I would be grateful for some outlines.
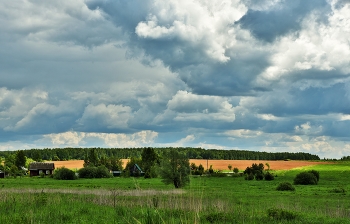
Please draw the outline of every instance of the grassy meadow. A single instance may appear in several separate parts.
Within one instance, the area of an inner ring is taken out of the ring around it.
[[[274,181],[248,181],[241,177],[191,177],[191,184],[183,189],[176,189],[171,185],[164,185],[160,179],[128,178],[121,177],[106,179],[81,179],[68,181],[56,180],[51,178],[23,177],[0,179],[0,223],[167,223],[310,223],[350,223],[350,162],[338,162],[334,164],[324,164],[285,171],[272,171],[276,176]],[[276,188],[279,183],[286,181],[292,183],[296,174],[309,169],[320,171],[320,180],[317,185],[295,185],[295,191],[277,191]],[[274,217],[270,214],[279,214]],[[278,211],[273,213],[267,211]]]

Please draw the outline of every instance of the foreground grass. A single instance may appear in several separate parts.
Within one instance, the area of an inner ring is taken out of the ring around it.
[[[274,181],[247,181],[242,178],[224,177],[192,177],[190,186],[180,190],[174,190],[172,186],[164,185],[159,179],[127,178],[95,179],[81,179],[73,181],[61,181],[48,178],[32,178],[0,179],[0,223],[350,223],[350,202],[349,198],[350,184],[350,163],[337,163],[335,164],[320,165],[287,171],[274,171],[277,176]],[[314,169],[320,171],[320,180],[318,185],[310,186],[296,186],[296,192],[281,192],[274,190],[280,182],[293,182],[295,175],[305,169]],[[274,209],[291,215],[285,215],[268,217],[268,209]]]

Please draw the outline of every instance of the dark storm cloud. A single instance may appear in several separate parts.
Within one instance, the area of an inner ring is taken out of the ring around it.
[[[92,0],[88,0],[86,3],[87,7],[92,10],[96,10],[100,9],[104,11],[108,15],[108,19],[109,19],[122,28],[127,34],[132,36],[134,32],[135,28],[139,22],[145,19],[148,14],[150,7],[152,1],[146,0],[140,0],[130,1],[126,0],[116,1],[108,1]]]
[[[290,89],[286,95],[270,95],[268,94],[258,100],[254,103],[254,107],[257,108],[259,113],[265,113],[283,117],[293,115],[300,115],[304,114],[323,115],[333,113],[350,114],[350,100],[346,85],[340,83],[327,87],[310,87],[305,89],[295,88]]]
[[[263,11],[259,10],[249,10],[241,19],[238,23],[244,28],[250,30],[258,39],[270,42],[281,36],[291,32],[298,32],[301,28],[300,24],[303,18],[308,15],[315,10],[319,13],[326,14],[330,12],[330,6],[326,0],[310,0],[306,1],[302,0],[296,0],[294,1],[282,1],[275,6],[270,10]]]

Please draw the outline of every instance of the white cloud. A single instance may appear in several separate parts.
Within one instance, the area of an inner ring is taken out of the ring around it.
[[[43,136],[43,139],[37,141],[42,143],[48,141],[54,146],[57,147],[66,147],[70,146],[79,147],[83,147],[87,145],[93,145],[101,147],[114,147],[118,148],[131,147],[143,147],[152,144],[157,137],[159,133],[152,131],[147,130],[129,134],[125,134],[103,133],[89,133],[69,131],[70,132],[49,134]]]
[[[49,139],[50,139],[53,145],[57,146],[61,145],[78,146],[82,144],[82,145],[84,144],[83,139],[87,136],[85,135],[87,134],[83,133],[74,132],[71,131],[69,132],[54,134],[48,134],[43,136],[44,138]]]
[[[226,135],[230,137],[237,138],[254,138],[263,134],[264,133],[260,131],[256,131],[245,129],[241,129],[237,130],[230,130],[225,132]]]
[[[208,0],[201,1],[195,0],[165,1],[155,0],[152,11],[148,17],[147,21],[141,22],[137,26],[135,31],[138,36],[143,38],[162,39],[178,39],[201,47],[207,56],[221,62],[226,62],[231,59],[225,53],[228,47],[234,40],[234,29],[229,26],[241,18],[248,9],[237,0],[222,0],[218,1]],[[232,36],[230,38],[226,37],[229,32]]]
[[[192,93],[185,91],[179,91],[168,103],[168,109],[178,113],[174,119],[177,121],[207,121],[212,120],[228,122],[233,122],[235,119],[235,111],[232,105],[228,101],[225,97],[209,96],[196,95]]]
[[[183,138],[176,142],[177,145],[186,146],[186,144],[188,144],[190,142],[194,141],[196,139],[194,135],[192,134],[190,135],[188,135],[184,138]]]
[[[277,117],[271,114],[257,114],[256,116],[261,119],[265,120],[269,120],[276,121],[281,120],[284,118]]]
[[[305,123],[297,126],[295,126],[295,133],[299,134],[310,135],[314,135],[314,136],[318,135],[322,132],[323,128],[322,126],[312,126],[309,121]]]
[[[314,69],[321,71],[336,71],[345,77],[349,76],[350,70],[350,50],[349,46],[350,26],[350,5],[347,4],[340,8],[340,9],[333,7],[333,12],[329,14],[327,23],[322,23],[318,20],[326,15],[320,15],[316,13],[312,13],[302,20],[302,29],[296,33],[292,33],[281,38],[273,48],[274,53],[271,57],[271,65],[262,73],[258,79],[258,83],[276,81],[293,76],[292,79],[303,79],[308,77],[302,76],[297,73]],[[333,72],[327,73],[328,78],[333,78]],[[321,80],[325,77],[312,77]]]

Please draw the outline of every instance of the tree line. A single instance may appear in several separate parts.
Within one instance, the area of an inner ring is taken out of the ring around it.
[[[174,149],[186,155],[188,159],[206,159],[229,160],[288,160],[286,159],[295,160],[320,160],[319,156],[308,153],[302,152],[265,152],[242,150],[223,150],[209,149],[185,147],[169,147],[165,148],[154,148],[155,152],[159,154],[170,151]],[[49,160],[57,161],[74,160],[84,160],[91,149],[94,149],[98,155],[110,158],[112,157],[125,159],[132,158],[140,158],[144,148],[45,148],[43,149],[31,149],[23,150],[26,157],[31,158],[36,161]],[[16,151],[0,151],[0,156],[5,158],[16,153]]]

